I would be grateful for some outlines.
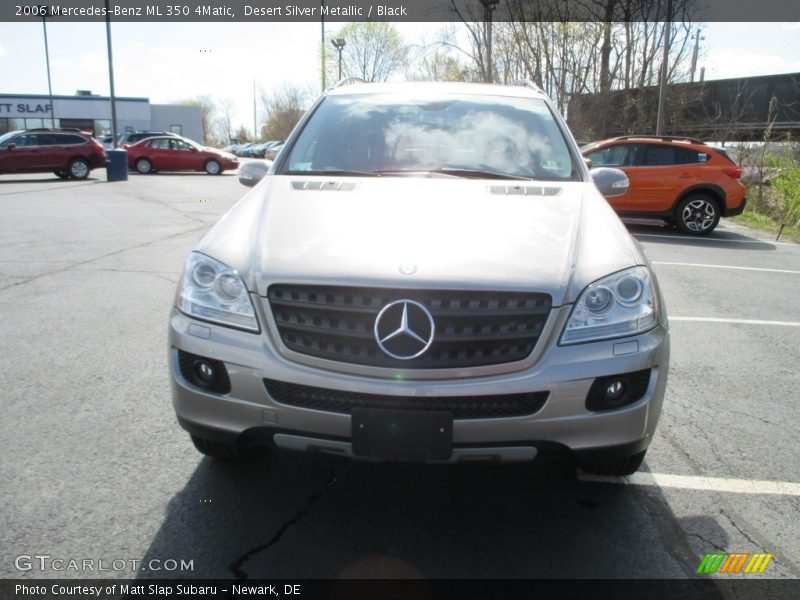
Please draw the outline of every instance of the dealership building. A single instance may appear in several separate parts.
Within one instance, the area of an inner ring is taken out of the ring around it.
[[[79,90],[75,96],[55,95],[51,97],[46,95],[0,94],[0,134],[13,130],[46,127],[74,128],[92,132],[95,137],[111,134],[111,101],[109,97],[94,95],[89,91]],[[203,139],[200,108],[196,106],[153,104],[147,98],[115,97],[118,134],[142,130],[173,132],[201,143]]]

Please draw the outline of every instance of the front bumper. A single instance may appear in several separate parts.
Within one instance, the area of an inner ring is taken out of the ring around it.
[[[647,333],[629,338],[562,347],[555,343],[570,309],[566,306],[551,317],[557,322],[549,337],[538,340],[545,348],[533,364],[523,370],[488,375],[419,380],[392,377],[378,378],[331,371],[288,360],[277,351],[267,333],[252,334],[193,320],[173,308],[169,329],[169,363],[174,406],[180,425],[194,435],[221,442],[250,445],[270,442],[286,448],[351,456],[351,415],[280,404],[268,394],[263,379],[369,394],[424,397],[510,394],[543,391],[550,393],[543,407],[534,414],[514,417],[455,419],[453,423],[453,461],[478,459],[527,460],[555,447],[580,452],[617,450],[633,454],[647,447],[653,436],[663,400],[668,371],[669,337],[667,328],[660,325]],[[619,409],[599,413],[586,410],[587,393],[597,377],[651,369],[650,383],[641,399]],[[195,386],[180,373],[178,350],[223,361],[230,380],[230,393],[217,394]]]

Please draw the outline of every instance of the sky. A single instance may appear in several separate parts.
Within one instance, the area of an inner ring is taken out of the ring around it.
[[[203,95],[233,99],[236,104],[234,121],[251,129],[253,121],[253,85],[267,93],[286,82],[319,90],[319,57],[320,25],[316,23],[115,23],[111,26],[115,73],[115,91],[118,96],[145,97],[156,103],[168,103]],[[704,66],[706,79],[800,72],[800,22],[790,23],[704,23],[698,69]],[[109,94],[105,23],[47,23],[53,94],[72,95],[79,89],[103,95]],[[47,94],[43,24],[35,23],[0,23],[0,93],[25,94]],[[442,23],[395,23],[406,43],[418,44],[435,39]],[[344,24],[329,23],[326,32],[331,35]]]

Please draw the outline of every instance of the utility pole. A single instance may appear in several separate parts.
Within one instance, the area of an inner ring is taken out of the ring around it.
[[[664,25],[664,42],[659,91],[656,130],[656,135],[663,135],[663,130],[665,95],[665,90],[667,83],[668,65],[669,53],[671,38],[672,0],[667,0],[666,15],[666,19]]]
[[[321,0],[321,10],[320,14],[321,20],[321,93],[324,93],[326,88],[326,55],[325,38],[324,9],[325,7],[324,0]]]
[[[255,142],[257,138],[257,125],[256,102],[256,80],[257,79],[253,78],[253,121],[254,125],[253,130],[254,131],[253,140]]]
[[[113,60],[110,21],[110,16],[111,12],[109,8],[109,0],[105,0],[106,16],[107,51],[108,57],[109,78],[110,90],[111,114],[112,143],[114,148],[118,148],[117,139],[117,119],[115,95]],[[127,179],[127,174],[124,175]]]
[[[486,42],[486,65],[485,67],[486,73],[485,77],[486,83],[492,83],[493,79],[492,46],[492,14],[500,0],[479,0],[484,8],[484,35]]]
[[[700,34],[700,30],[698,29],[695,35],[695,42],[692,55],[691,64],[691,72],[690,81],[694,82],[695,73],[696,69],[699,50],[699,44],[700,40],[706,38],[701,38]]]
[[[42,18],[46,60],[46,64],[48,88],[50,104],[50,113],[51,127],[55,129],[55,113],[54,104],[51,81],[51,77],[49,57],[49,52],[46,22],[46,15],[43,15]]]

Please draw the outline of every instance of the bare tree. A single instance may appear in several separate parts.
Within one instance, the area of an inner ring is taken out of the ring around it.
[[[262,128],[261,137],[270,140],[285,140],[305,112],[309,95],[308,91],[291,84],[286,83],[269,94],[262,89],[261,94],[261,103],[263,112],[265,116],[265,122]]]
[[[175,103],[187,106],[199,107],[200,111],[202,136],[204,145],[213,145],[216,141],[215,112],[216,110],[215,103],[212,97],[207,95],[200,95],[195,98],[182,100]]]
[[[220,114],[217,119],[217,127],[220,137],[223,138],[225,144],[228,144],[233,137],[234,129],[232,121],[236,112],[235,108],[236,104],[234,99],[230,96],[219,99],[217,102],[220,112]]]
[[[385,81],[393,74],[405,68],[408,49],[401,36],[392,24],[385,22],[358,22],[346,25],[333,35],[334,38],[344,39],[346,44],[342,52],[342,77],[359,77],[370,82]],[[326,67],[329,81],[335,81],[338,76],[338,54],[334,52],[326,52],[327,62]]]

